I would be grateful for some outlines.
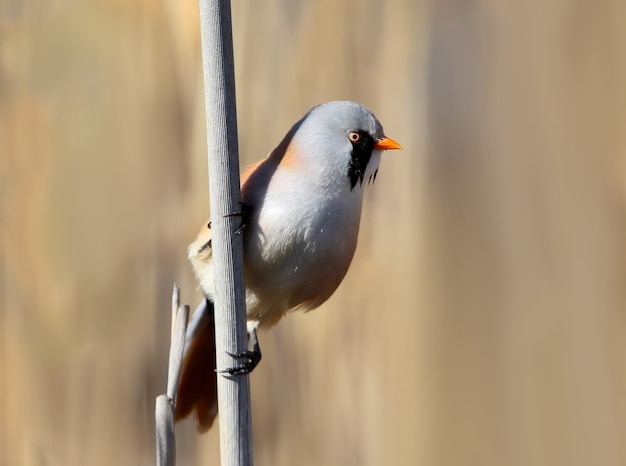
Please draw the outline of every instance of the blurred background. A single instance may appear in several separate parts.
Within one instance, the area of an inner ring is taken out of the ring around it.
[[[266,155],[309,107],[328,100],[352,98],[370,107],[405,151],[385,154],[376,183],[367,192],[358,251],[348,276],[333,298],[314,313],[291,315],[274,330],[260,336],[265,358],[252,376],[254,441],[257,466],[329,465],[625,465],[626,459],[626,5],[623,1],[369,0],[236,0],[233,9],[241,164],[246,165]],[[182,285],[182,300],[195,307],[201,298],[186,260],[186,247],[209,214],[197,2],[146,0],[0,0],[0,465],[154,465],[154,398],[165,391],[172,284]],[[218,464],[218,429],[198,437],[190,420],[177,428],[179,465]]]

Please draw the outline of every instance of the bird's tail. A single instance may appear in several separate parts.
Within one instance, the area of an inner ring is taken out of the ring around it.
[[[184,419],[195,410],[196,420],[196,428],[203,433],[210,429],[217,415],[217,382],[215,354],[215,334],[214,311],[213,303],[207,298],[203,314],[197,327],[187,337],[188,341],[185,352],[176,402],[176,421]]]

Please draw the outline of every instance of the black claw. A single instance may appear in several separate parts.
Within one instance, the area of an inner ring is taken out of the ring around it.
[[[227,353],[233,358],[239,360],[245,360],[240,366],[224,369],[216,370],[217,373],[227,373],[231,375],[239,375],[248,374],[253,371],[261,360],[262,356],[255,329],[250,332],[249,335],[250,343],[252,344],[253,350],[248,350],[237,353]]]
[[[257,366],[261,359],[261,354],[253,351],[245,351],[240,353],[228,353],[232,358],[240,360],[240,359],[247,360],[239,366],[221,370],[216,370],[216,372],[221,373],[228,373],[231,375],[239,375],[248,374],[253,371],[256,366]]]
[[[251,209],[249,205],[239,201],[240,209],[241,210],[225,215],[225,218],[232,217],[241,217],[242,219],[240,226],[235,230],[234,234],[239,235],[244,230],[247,225],[247,219]]]

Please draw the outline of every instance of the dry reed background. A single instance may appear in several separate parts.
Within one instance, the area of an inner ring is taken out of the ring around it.
[[[252,377],[255,451],[257,465],[626,465],[626,27],[626,2],[614,1],[341,1],[234,1],[235,45],[241,155],[244,165],[266,154],[304,110],[319,102],[341,98],[359,100],[372,108],[406,151],[385,155],[376,185],[368,191],[358,254],[344,284],[330,302],[310,315],[294,315],[261,337],[265,359]],[[82,2],[1,0],[0,17],[0,465],[153,465],[153,398],[165,390],[171,284],[181,284],[183,301],[195,305],[200,297],[185,258],[185,248],[208,213],[196,2],[144,0]],[[218,456],[217,430],[200,438],[189,422],[178,429],[179,464],[214,464]]]

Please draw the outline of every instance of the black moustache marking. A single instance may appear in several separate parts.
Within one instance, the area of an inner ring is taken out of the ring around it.
[[[352,191],[358,182],[361,186],[363,183],[366,169],[372,154],[375,143],[374,139],[365,131],[356,131],[361,136],[358,141],[352,143],[353,148],[351,154],[351,158],[348,169],[348,177],[350,178],[351,188]]]

